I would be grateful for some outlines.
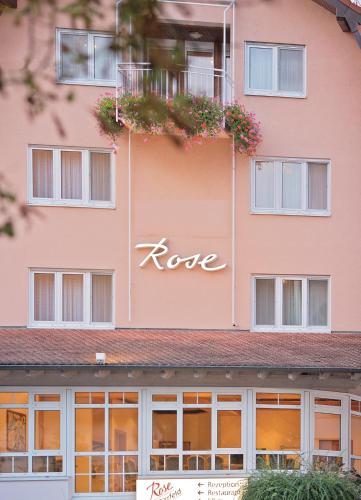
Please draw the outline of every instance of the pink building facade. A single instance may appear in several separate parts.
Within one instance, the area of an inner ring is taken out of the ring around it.
[[[361,471],[361,289],[359,200],[361,180],[360,164],[361,8],[347,1],[286,0],[239,2],[190,2],[186,13],[173,2],[164,2],[162,40],[165,51],[174,47],[174,33],[181,44],[185,63],[181,84],[166,73],[157,90],[168,97],[180,91],[217,98],[222,104],[236,99],[260,119],[263,139],[254,157],[235,153],[229,135],[205,141],[186,150],[164,135],[150,136],[125,131],[117,142],[117,153],[99,130],[92,111],[97,99],[106,92],[139,91],[139,82],[149,70],[146,50],[142,65],[109,50],[120,4],[110,2],[104,18],[88,30],[74,28],[67,17],[59,15],[50,31],[39,25],[36,32],[40,60],[48,39],[51,43],[45,73],[52,82],[49,88],[61,98],[74,91],[75,101],[57,100],[33,121],[25,113],[23,89],[13,86],[1,103],[2,172],[12,190],[33,209],[29,225],[19,221],[15,237],[0,242],[0,498],[34,498],[138,498],[136,480],[178,478],[242,478],[263,464],[276,469],[298,469],[311,463],[336,464]],[[8,71],[21,66],[28,49],[28,25],[16,27],[6,13],[0,17],[2,66]],[[52,117],[59,119],[66,134],[60,135]],[[74,58],[74,52],[87,55],[84,59]]]

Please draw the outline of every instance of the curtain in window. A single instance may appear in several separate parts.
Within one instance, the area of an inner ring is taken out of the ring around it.
[[[309,294],[309,301],[308,322],[310,326],[327,326],[328,306],[328,284],[327,280],[309,280],[308,284]]]
[[[190,51],[187,55],[187,66],[188,72],[187,91],[194,95],[205,95],[209,97],[214,97],[214,58],[212,52],[200,52]]]
[[[75,199],[82,200],[82,156],[81,152],[75,151],[61,151],[61,195],[63,199]]]
[[[284,48],[279,48],[279,63],[278,67],[279,79],[279,90],[295,92],[303,92],[303,50],[288,49]]]
[[[308,208],[311,209],[320,210],[327,209],[327,165],[318,163],[308,163]]]
[[[83,322],[83,275],[75,274],[64,274],[63,277],[63,294],[62,292],[63,304],[62,308],[63,314],[63,321],[76,322]]]
[[[283,325],[302,325],[302,280],[283,280]]]
[[[302,207],[301,191],[302,185],[302,166],[300,163],[296,163],[284,162],[282,165],[282,208],[298,209]]]
[[[111,37],[99,36],[94,36],[94,75],[95,79],[115,81],[116,78],[115,73],[116,69],[116,65],[115,50],[111,48],[112,44],[115,40]]]
[[[250,89],[259,90],[272,90],[273,84],[273,69],[272,71],[273,63],[273,49],[271,48],[250,47],[249,52],[249,85]]]
[[[33,189],[33,196],[37,198],[53,198],[53,155],[52,151],[46,150],[35,150],[35,148],[32,152],[32,167]]]
[[[61,33],[61,78],[68,79],[88,79],[88,34],[71,34]]]
[[[53,273],[34,273],[34,321],[55,321],[55,278]]]
[[[256,208],[274,208],[274,162],[260,162],[256,162],[255,169],[255,183],[256,187],[255,198],[255,204]]]
[[[111,201],[111,158],[109,153],[102,153],[90,152],[90,158],[91,196],[91,200],[102,201]]]
[[[256,279],[256,325],[275,325],[275,279]]]
[[[92,322],[112,322],[112,275],[98,275],[92,274]]]

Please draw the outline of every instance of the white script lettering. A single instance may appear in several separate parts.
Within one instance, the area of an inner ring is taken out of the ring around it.
[[[166,244],[167,238],[163,238],[157,243],[141,243],[136,245],[135,249],[150,249],[150,251],[138,266],[142,268],[149,262],[152,261],[155,266],[158,270],[164,270],[167,268],[171,270],[177,269],[182,263],[186,269],[191,270],[195,268],[198,264],[203,271],[212,272],[222,270],[227,266],[227,263],[216,266],[209,265],[213,263],[218,259],[218,255],[214,253],[209,254],[203,257],[200,253],[195,254],[185,257],[181,257],[178,253],[170,256],[162,262],[160,258],[168,254],[169,250]]]

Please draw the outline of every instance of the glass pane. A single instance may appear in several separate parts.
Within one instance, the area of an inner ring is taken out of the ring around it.
[[[310,326],[327,326],[328,320],[328,284],[327,280],[308,280],[309,294],[309,301],[308,322]]]
[[[185,408],[183,411],[183,450],[207,450],[211,449],[211,409],[201,408]]]
[[[263,469],[265,468],[275,470],[279,469],[282,470],[296,470],[300,469],[301,462],[300,457],[296,455],[286,454],[282,455],[272,454],[260,454],[256,456],[256,465],[257,469]]]
[[[92,274],[92,322],[112,322],[112,275],[100,275]]]
[[[56,450],[60,449],[60,411],[46,410],[38,410],[34,412],[35,424],[35,450]]]
[[[90,477],[87,475],[82,476],[76,475],[75,480],[75,492],[78,493],[87,493],[90,491],[90,487],[89,483]]]
[[[89,473],[90,469],[89,467],[90,461],[90,457],[88,456],[76,456],[75,459],[75,470],[76,474],[85,474]]]
[[[136,491],[136,485],[137,475],[131,474],[126,474],[124,477],[124,486],[125,492],[132,492]]]
[[[242,444],[241,411],[239,410],[219,410],[217,413],[218,420],[217,423],[217,448],[241,448]]]
[[[300,450],[300,445],[301,427],[300,410],[288,409],[257,408],[256,413],[256,446],[257,450]]]
[[[111,408],[109,411],[109,450],[114,451],[136,451],[138,448],[138,410],[135,408]]]
[[[308,208],[316,210],[327,210],[327,165],[318,163],[308,163]]]
[[[340,451],[341,422],[341,415],[322,413],[317,412],[315,415],[314,447],[314,448],[319,450]]]
[[[90,182],[91,200],[102,201],[111,201],[111,157],[109,153],[90,152]]]
[[[152,423],[153,423],[152,432],[152,443],[153,448],[177,448],[177,412],[172,410],[167,411],[153,410]]]
[[[282,325],[302,325],[302,280],[283,280],[282,283],[283,290],[282,317]]]
[[[103,475],[93,474],[91,477],[91,491],[92,493],[103,492],[105,491],[105,476]]]
[[[49,456],[48,459],[48,472],[62,472],[63,469],[62,464],[62,457],[60,456]]]
[[[1,474],[8,473],[12,473],[12,457],[0,457],[0,472]]]
[[[33,196],[37,198],[53,198],[53,152],[49,150],[38,150],[34,149],[32,152],[32,169],[33,173],[32,177],[33,189]]]
[[[109,477],[109,491],[114,493],[119,492],[123,492],[124,490],[123,480],[123,476],[119,474],[110,474]]]
[[[284,162],[282,165],[282,208],[297,209],[302,209],[302,165],[299,163]]]
[[[361,474],[361,460],[359,459],[354,459],[352,460],[351,461],[351,468],[359,474]]]
[[[217,397],[217,402],[241,402],[242,398],[242,396],[237,394],[218,394]]]
[[[45,456],[36,456],[32,458],[32,472],[37,473],[42,473],[47,472],[47,457]]]
[[[250,47],[249,52],[249,88],[255,90],[272,90],[273,70],[272,71],[273,63],[273,49],[270,47]]]
[[[327,456],[322,456],[316,455],[313,459],[313,463],[315,470],[319,470],[320,471],[324,470],[331,471],[329,470],[335,471],[339,471],[343,464],[343,458],[341,457]]]
[[[256,325],[275,325],[275,279],[256,279]]]
[[[301,405],[301,394],[283,393],[257,393],[256,398],[256,403],[266,405]]]
[[[28,457],[24,456],[15,456],[14,459],[14,473],[27,473],[28,471]]]
[[[187,455],[183,457],[183,469],[192,471],[193,470],[211,470],[211,455]]]
[[[27,451],[27,446],[28,438],[27,434],[28,430],[28,409],[17,409],[0,409],[0,452],[23,452]]]
[[[360,412],[361,414],[361,401],[355,400],[351,400],[351,410],[353,411]]]
[[[198,395],[198,404],[211,404],[212,402],[212,394],[207,392],[199,392]]]
[[[61,36],[61,78],[75,80],[84,79],[88,79],[88,36],[85,34],[67,34],[63,33]]]
[[[179,457],[176,455],[151,455],[150,460],[150,471],[166,471],[179,470]]]
[[[34,273],[34,321],[55,321],[55,275],[52,273]]]
[[[320,398],[315,398],[315,403],[316,405],[335,406],[340,407],[341,405],[341,400],[337,399],[326,398],[322,398],[318,397]]]
[[[283,48],[279,48],[279,72],[278,70],[279,78],[279,90],[283,91],[298,92],[303,92],[303,50],[299,50]]]
[[[78,404],[88,404],[91,402],[90,399],[90,393],[86,392],[76,392],[75,395],[75,403]]]
[[[361,456],[361,416],[352,415],[351,420],[351,455],[354,455]]]
[[[116,65],[115,54],[115,50],[111,47],[115,40],[111,37],[99,36],[94,36],[94,65],[95,79],[115,81],[115,69]]]
[[[279,400],[279,404],[282,405],[300,405],[301,403],[301,395],[299,394],[283,393],[278,394]]]
[[[277,405],[279,404],[279,394],[277,393],[257,393],[256,396],[256,403],[258,404]]]
[[[105,460],[104,456],[92,456],[91,459],[91,473],[94,474],[103,474],[105,470]]]
[[[230,470],[242,470],[243,468],[243,455],[239,454],[235,455],[234,454],[230,455]]]
[[[24,392],[23,393],[15,392],[0,392],[0,404],[27,404],[28,402],[28,393]]]
[[[187,92],[194,95],[205,95],[209,97],[214,97],[214,58],[212,52],[188,51],[187,54]]]
[[[153,394],[152,397],[152,401],[155,402],[177,402],[177,395],[175,394]]]
[[[63,199],[67,199],[82,200],[82,153],[78,151],[61,151],[61,196]]]
[[[87,451],[104,451],[105,447],[104,426],[105,426],[104,419],[104,409],[100,408],[78,408],[75,410],[76,414],[75,430],[76,438],[75,450],[80,452]]]
[[[62,317],[63,321],[72,322],[83,322],[83,275],[77,274],[63,274],[63,287],[62,298],[63,302],[62,307]]]
[[[37,402],[60,402],[60,394],[35,394],[34,397],[34,401]]]
[[[274,208],[274,162],[257,161],[255,167],[255,204],[256,208]]]
[[[92,404],[104,404],[105,402],[105,393],[101,392],[94,392],[90,393],[90,400]]]
[[[109,393],[109,403],[112,404],[137,404],[138,402],[138,393],[136,392],[113,392]]]
[[[196,404],[198,403],[198,399],[197,394],[196,392],[185,392],[187,393],[183,393],[183,403],[186,404]]]

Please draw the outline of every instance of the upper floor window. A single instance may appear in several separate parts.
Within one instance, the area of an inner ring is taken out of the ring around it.
[[[305,68],[305,47],[300,45],[284,45],[252,43],[246,43],[246,52],[245,59],[246,63],[245,74],[246,78],[245,87],[246,94],[253,94],[269,96],[292,97],[305,97],[306,93]]]
[[[301,330],[324,331],[329,329],[329,277],[298,277],[279,276],[275,277],[267,276],[256,276],[254,280],[253,322],[255,329],[270,330]]]
[[[35,147],[29,147],[29,191],[28,196],[29,202],[33,204],[50,205],[91,206],[94,207],[114,207],[114,160],[110,151],[61,148]]]
[[[113,45],[114,41],[114,37],[111,33],[93,32],[78,30],[61,29],[57,31],[57,74],[58,80],[64,83],[74,83],[100,85],[115,85],[116,57]]]
[[[30,323],[34,326],[59,327],[91,326],[96,327],[110,327],[113,323],[113,276],[111,272],[96,271],[92,272],[35,270],[31,272],[31,287],[30,291],[31,309]]]
[[[252,212],[291,215],[330,215],[330,163],[324,160],[272,159],[265,158],[252,161]]]
[[[361,472],[361,399],[351,399],[351,403],[350,407],[351,411],[351,447],[350,451],[351,455],[351,467],[355,470],[360,474]]]

